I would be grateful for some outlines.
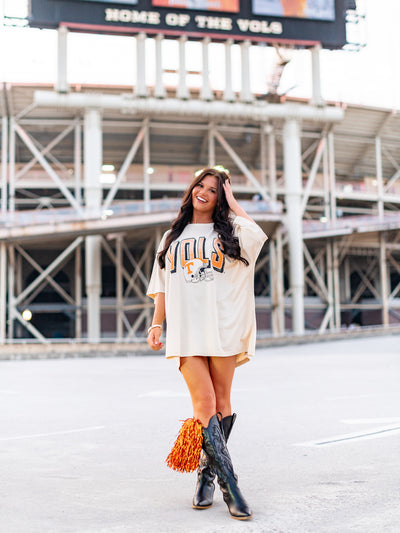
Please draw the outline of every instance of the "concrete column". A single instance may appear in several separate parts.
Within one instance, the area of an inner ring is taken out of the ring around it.
[[[120,233],[116,239],[116,297],[117,301],[116,312],[116,327],[117,337],[118,341],[121,341],[123,337],[123,279],[122,275],[123,257],[123,237]]]
[[[0,344],[4,344],[6,340],[6,317],[7,295],[7,250],[5,242],[1,242],[0,245]]]
[[[7,212],[7,204],[8,186],[7,182],[8,164],[8,117],[2,117],[2,151],[1,162],[2,166],[1,177],[1,215],[5,216]]]
[[[288,118],[285,123],[283,132],[285,188],[286,220],[288,235],[289,259],[290,289],[292,300],[292,309],[293,333],[300,335],[304,333],[304,300],[303,296],[304,288],[304,264],[302,234],[302,213],[301,209],[302,191],[301,157],[300,126],[298,120]]]
[[[146,52],[145,48],[146,44],[146,34],[142,32],[137,35],[136,40],[136,56],[137,60],[136,65],[136,85],[134,93],[137,97],[148,97],[148,90],[146,84]]]
[[[60,26],[58,29],[58,38],[57,61],[57,76],[56,91],[60,93],[66,93],[69,91],[69,87],[67,79],[67,52],[68,30],[65,26]]]
[[[244,41],[240,44],[241,52],[241,87],[240,98],[242,102],[249,103],[253,101],[253,96],[251,92],[250,81],[250,62],[249,51],[252,44],[248,41]]]
[[[209,45],[211,41],[209,37],[202,40],[202,86],[200,94],[201,99],[204,100],[209,101],[213,100],[213,94],[210,86],[209,69]]]
[[[154,92],[154,96],[157,98],[166,98],[166,92],[165,88],[163,84],[163,76],[162,53],[162,43],[165,36],[158,34],[155,39],[155,52],[156,68],[156,72]]]
[[[88,215],[93,216],[100,216],[101,209],[102,191],[100,180],[102,163],[102,142],[101,115],[99,109],[89,109],[85,111],[84,126],[84,172],[85,202]],[[101,236],[90,236],[85,238],[85,261],[86,285],[87,307],[87,336],[90,341],[97,342],[100,340],[101,330],[101,308],[100,304],[101,294]]]
[[[16,148],[16,141],[15,120],[12,116],[10,119],[9,140],[9,187],[8,210],[10,215],[14,217],[15,209],[15,170]]]
[[[230,39],[225,42],[225,87],[223,95],[223,100],[226,101],[231,102],[235,101],[235,94],[232,87],[232,50],[233,40]]]
[[[82,271],[81,248],[80,244],[75,251],[75,303],[76,307],[75,316],[75,339],[81,339],[82,335]]]
[[[15,311],[14,313],[15,305],[15,249],[13,245],[9,245],[8,248],[8,337],[10,340],[14,338],[14,331]]]
[[[336,213],[336,186],[335,165],[334,142],[334,135],[332,132],[328,134],[328,142],[329,164],[329,178],[330,200],[330,219],[333,224],[335,223],[337,218]]]
[[[150,184],[150,175],[149,171],[150,167],[150,131],[149,120],[147,117],[144,121],[145,128],[143,140],[143,171],[144,193],[144,206],[145,212],[150,212],[150,201],[151,197]]]
[[[179,64],[178,81],[177,92],[176,94],[177,98],[185,100],[189,99],[190,95],[187,85],[186,80],[187,75],[186,64],[186,45],[187,37],[182,35],[179,39]]]
[[[335,325],[337,330],[341,330],[341,316],[340,293],[340,283],[339,260],[339,253],[338,244],[335,239],[333,239],[332,246],[333,270],[333,279],[334,301]]]
[[[267,183],[267,147],[265,133],[265,125],[262,124],[259,129],[260,133],[260,181],[263,187],[266,187]]]
[[[334,294],[333,271],[333,262],[332,243],[332,239],[328,238],[326,241],[326,274],[327,280],[328,302],[327,317],[329,316],[328,324],[331,331],[333,331],[335,326],[334,321]],[[320,332],[324,329],[321,325]]]
[[[74,130],[74,167],[75,189],[75,199],[80,206],[82,203],[81,193],[82,183],[81,169],[82,165],[82,141],[81,137],[82,135],[82,131],[81,124],[77,123]]]
[[[276,171],[276,154],[275,135],[272,126],[268,126],[268,163],[269,185],[269,193],[272,200],[277,200],[277,188],[276,184],[277,180]]]
[[[381,138],[376,136],[375,141],[376,167],[376,172],[378,195],[378,214],[380,219],[383,220],[384,216],[384,204],[383,197],[384,193],[383,180],[382,161],[381,142]]]
[[[389,325],[389,303],[388,299],[389,291],[389,284],[388,267],[386,259],[386,241],[384,232],[380,232],[379,237],[379,242],[380,246],[379,251],[380,277],[381,303],[382,301],[382,323],[386,329]]]
[[[321,89],[320,57],[321,45],[316,45],[311,48],[312,72],[312,93],[311,104],[317,106],[322,106],[326,104],[322,96]]]

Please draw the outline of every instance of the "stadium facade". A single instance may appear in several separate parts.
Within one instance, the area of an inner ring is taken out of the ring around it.
[[[225,42],[225,90],[213,91],[208,77],[209,39],[204,39],[200,90],[188,87],[185,52],[186,37],[179,37],[179,64],[176,87],[163,86],[162,36],[154,37],[154,56],[146,56],[144,32],[135,37],[137,48],[135,87],[68,85],[65,57],[66,28],[59,28],[59,73],[55,87],[3,83],[1,101],[0,334],[0,343],[34,340],[46,343],[58,338],[91,341],[111,340],[133,342],[142,340],[150,323],[153,303],[144,295],[158,242],[177,212],[180,198],[196,170],[219,163],[230,170],[236,195],[269,236],[256,267],[256,302],[259,336],[282,336],[289,331],[299,336],[311,330],[321,333],[357,326],[380,325],[387,327],[400,322],[400,118],[392,111],[323,102],[319,85],[319,47],[313,47],[314,85],[310,102],[280,97],[273,91],[265,95],[253,94],[249,85],[249,41],[241,43],[241,91],[235,92],[232,87],[231,41]],[[155,68],[153,87],[146,84],[145,64]]]

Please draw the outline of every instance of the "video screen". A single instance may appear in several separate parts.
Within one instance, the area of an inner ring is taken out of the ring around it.
[[[325,20],[331,21],[335,20],[335,0],[252,0],[253,12],[256,15],[258,15],[304,18],[310,19]]]
[[[175,8],[179,8],[200,10],[213,11],[222,11],[232,13],[239,13],[239,0],[152,0],[152,6]]]
[[[138,2],[138,0],[81,0],[79,1],[86,2],[98,2],[105,3],[114,4],[118,3],[119,4],[136,5]]]

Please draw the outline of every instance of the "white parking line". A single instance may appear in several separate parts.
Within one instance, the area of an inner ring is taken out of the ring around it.
[[[0,438],[0,442],[27,439],[36,438],[63,435],[82,432],[90,431],[94,431],[102,429],[105,429],[106,426],[94,426],[92,427],[81,428],[54,432],[45,433],[41,433],[26,435],[16,436],[12,437]]]
[[[368,440],[385,437],[392,436],[400,432],[400,425],[394,426],[385,426],[371,429],[362,433],[354,433],[334,436],[312,441],[293,444],[296,446],[321,446],[341,444],[346,443],[357,440]]]
[[[342,423],[347,424],[380,424],[395,424],[400,423],[400,417],[394,417],[390,418],[388,417],[386,418],[373,418],[351,419],[345,419],[341,420]]]

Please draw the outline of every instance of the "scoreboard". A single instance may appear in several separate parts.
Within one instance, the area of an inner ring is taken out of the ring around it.
[[[341,48],[346,42],[345,19],[348,0],[120,0],[116,2],[112,0],[30,0],[29,22],[32,27],[49,28],[56,28],[62,25],[72,30],[102,33],[132,34],[145,31],[148,35],[160,33],[171,38],[186,35],[193,39],[200,39],[207,36],[216,41],[230,39],[237,41],[246,40],[270,43],[277,42],[295,45],[299,47],[319,44],[328,49]]]

